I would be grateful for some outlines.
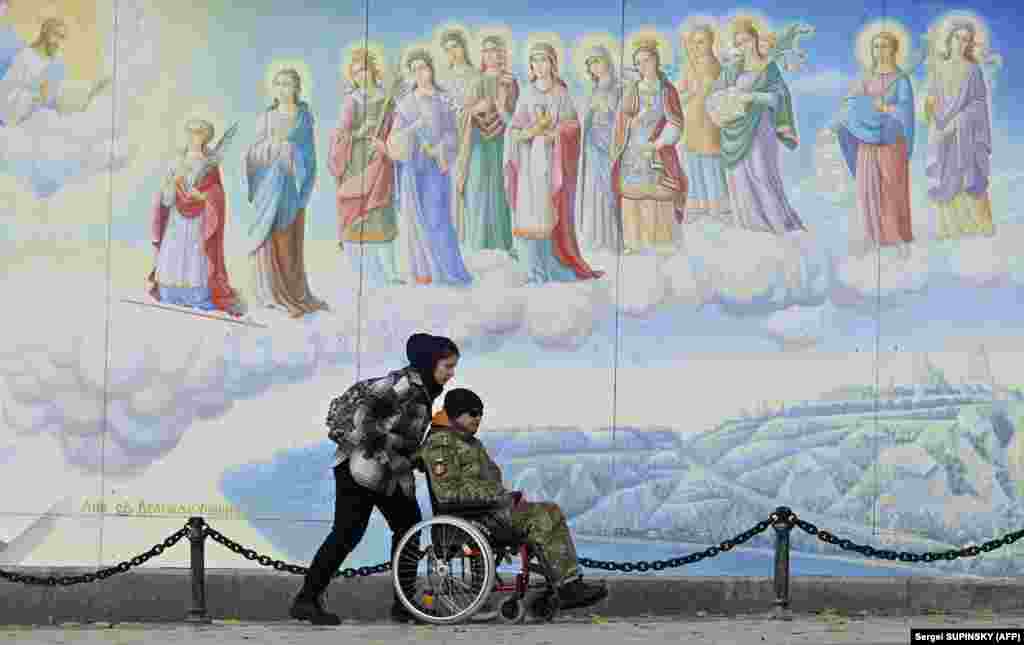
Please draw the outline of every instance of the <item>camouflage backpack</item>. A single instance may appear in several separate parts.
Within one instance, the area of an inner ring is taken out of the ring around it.
[[[358,446],[365,437],[361,429],[354,427],[354,416],[357,408],[367,400],[369,391],[380,378],[372,378],[357,382],[342,394],[331,401],[326,421],[328,429],[328,437],[337,444],[347,450]]]

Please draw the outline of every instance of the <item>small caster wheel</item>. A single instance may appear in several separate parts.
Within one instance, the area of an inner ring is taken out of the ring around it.
[[[499,608],[498,615],[502,622],[509,624],[520,624],[524,622],[527,612],[526,604],[521,598],[513,597],[502,602]]]
[[[557,593],[548,593],[537,598],[533,603],[531,608],[533,615],[544,621],[551,622],[558,616],[560,607],[559,599]]]

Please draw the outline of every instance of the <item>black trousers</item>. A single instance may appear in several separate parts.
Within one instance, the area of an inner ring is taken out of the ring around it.
[[[332,530],[318,550],[305,577],[304,592],[318,595],[328,587],[333,576],[364,536],[375,507],[380,510],[393,534],[391,552],[392,558],[400,540],[422,517],[417,500],[406,496],[400,489],[390,496],[378,494],[359,485],[353,480],[347,460],[335,467],[336,494],[334,520]]]

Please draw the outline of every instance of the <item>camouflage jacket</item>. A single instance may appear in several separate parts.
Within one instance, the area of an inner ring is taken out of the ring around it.
[[[416,370],[409,367],[389,373],[384,377],[366,382],[359,396],[348,398],[341,396],[332,401],[327,419],[328,437],[337,444],[335,465],[344,463],[358,447],[372,453],[369,449],[376,441],[384,447],[388,472],[384,477],[389,494],[398,484],[408,496],[415,496],[415,481],[411,467],[411,459],[419,446],[429,425],[433,400]]]
[[[510,505],[510,492],[503,487],[501,469],[491,458],[482,443],[474,436],[452,428],[445,414],[441,411],[435,417],[427,438],[417,453],[416,458],[426,471],[436,503],[466,508],[493,509],[498,510]]]

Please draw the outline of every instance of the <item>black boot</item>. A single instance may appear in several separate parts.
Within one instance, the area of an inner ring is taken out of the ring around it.
[[[560,609],[567,610],[576,609],[591,606],[603,600],[608,594],[607,587],[603,584],[586,583],[579,577],[559,587],[559,593]]]
[[[398,623],[411,623],[416,622],[415,616],[411,613],[408,610],[400,600],[396,597],[392,605],[390,612],[391,621]]]
[[[336,615],[326,611],[322,605],[319,594],[314,594],[304,586],[295,599],[290,610],[290,616],[295,619],[302,620],[307,620],[316,625],[336,626],[341,624],[340,618]]]

